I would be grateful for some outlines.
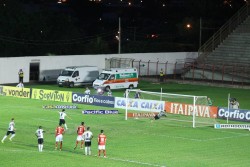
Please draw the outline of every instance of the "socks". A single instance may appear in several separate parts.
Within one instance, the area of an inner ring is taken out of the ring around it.
[[[43,150],[43,144],[38,144],[38,148],[39,152],[42,152]]]
[[[12,134],[10,138],[10,140],[16,135],[14,134]]]
[[[2,140],[3,141],[8,137],[5,135]]]

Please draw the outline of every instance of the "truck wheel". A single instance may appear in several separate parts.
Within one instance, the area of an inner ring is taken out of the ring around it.
[[[132,89],[135,87],[133,85],[128,85],[130,86],[127,88]]]
[[[70,88],[74,87],[74,82],[70,82],[69,85]]]
[[[107,87],[106,85],[105,90],[107,93],[110,89],[110,87],[108,86]]]

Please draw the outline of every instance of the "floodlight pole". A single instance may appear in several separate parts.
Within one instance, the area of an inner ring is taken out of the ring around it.
[[[200,25],[199,38],[199,49],[201,47],[202,37],[202,18],[200,16]]]
[[[119,16],[119,28],[118,41],[118,54],[122,53],[121,52],[121,20]]]

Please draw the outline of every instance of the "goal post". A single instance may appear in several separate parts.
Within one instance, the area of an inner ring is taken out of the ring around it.
[[[128,118],[128,112],[152,112],[156,113],[164,110],[168,115],[167,119],[172,121],[185,122],[193,127],[206,126],[213,126],[216,121],[214,120],[217,116],[217,110],[213,107],[208,105],[207,96],[199,96],[179,94],[166,93],[160,92],[155,92],[145,91],[138,89],[127,89],[125,99],[126,104],[125,111],[125,120],[129,119]]]

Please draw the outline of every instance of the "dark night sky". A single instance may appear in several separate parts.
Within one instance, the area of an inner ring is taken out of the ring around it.
[[[0,0],[0,18],[0,26],[3,27],[0,31],[0,40],[5,46],[0,47],[6,54],[9,52],[10,47],[18,47],[20,51],[12,54],[21,55],[43,54],[50,52],[57,54],[115,53],[117,49],[117,41],[115,37],[118,31],[118,18],[121,17],[121,32],[122,36],[121,40],[124,47],[124,52],[146,52],[179,51],[189,51],[197,50],[200,18],[202,18],[203,27],[207,27],[203,31],[203,42],[208,38],[247,2],[244,0],[103,0],[99,2],[87,0],[61,0],[63,3],[58,3],[59,0],[19,0],[17,6],[14,2],[18,0]],[[97,49],[96,53],[85,48],[81,50],[82,46],[78,45],[79,42],[83,45],[94,45]],[[55,41],[62,41],[59,48],[64,48],[57,52],[54,48]],[[153,50],[135,50],[142,45],[155,47],[145,47]],[[174,47],[177,45],[183,45],[186,47]],[[192,25],[188,30],[186,24]],[[50,46],[44,47],[45,44]],[[97,48],[104,48],[99,50]]]

